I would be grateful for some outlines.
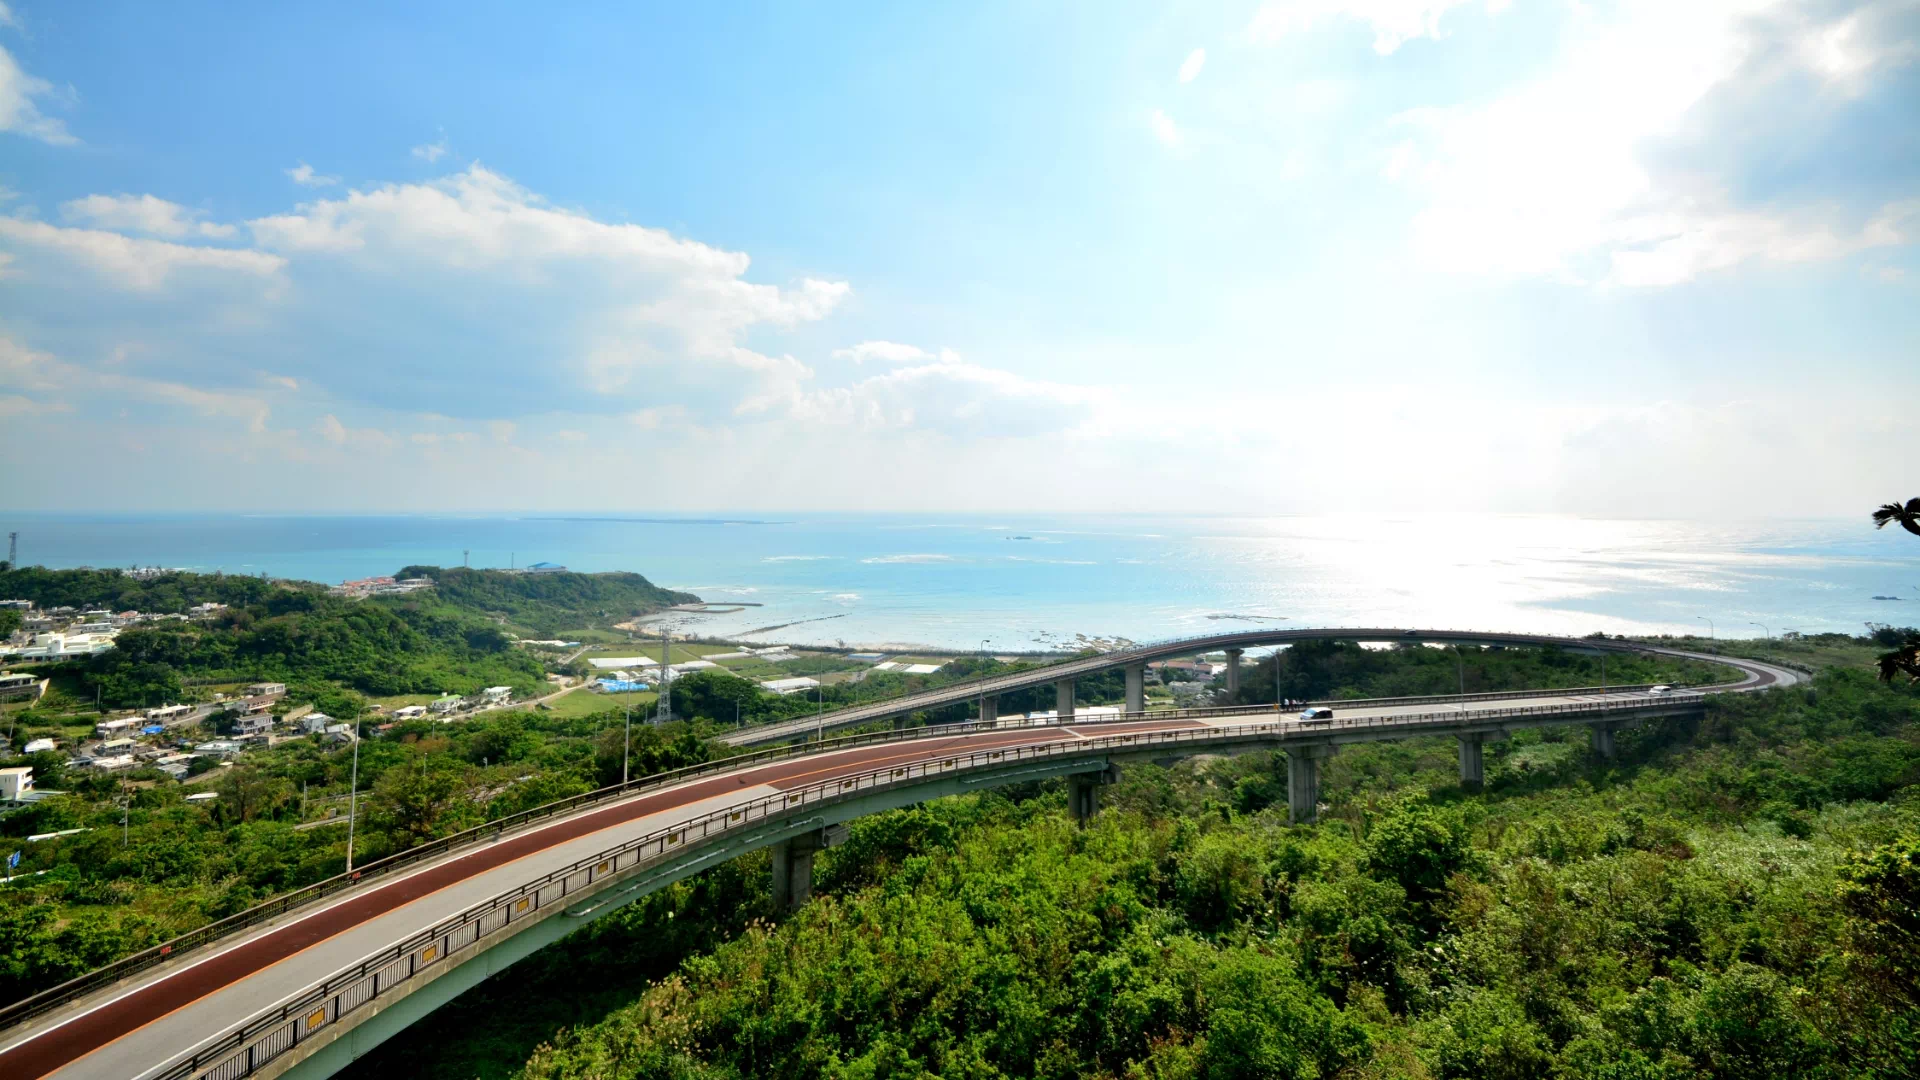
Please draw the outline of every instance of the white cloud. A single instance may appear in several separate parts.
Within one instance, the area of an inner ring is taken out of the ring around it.
[[[1152,132],[1162,144],[1171,148],[1177,148],[1182,145],[1183,140],[1181,131],[1174,121],[1164,110],[1156,109],[1150,113],[1149,121]]]
[[[448,142],[444,136],[435,142],[412,147],[410,153],[415,158],[430,163],[438,162],[448,151]]]
[[[339,176],[318,174],[308,163],[303,161],[291,168],[284,170],[286,175],[296,184],[309,187],[325,187],[337,185],[340,181]]]
[[[83,222],[104,229],[135,232],[171,238],[183,238],[191,235],[210,238],[232,237],[237,231],[233,225],[203,221],[204,213],[149,195],[108,195],[96,194],[62,203],[61,210],[65,219]]]
[[[1411,110],[1396,121],[1409,136],[1386,157],[1382,175],[1409,188],[1426,202],[1411,223],[1411,245],[1418,262],[1432,269],[1464,273],[1527,274],[1629,285],[1672,285],[1749,261],[1804,262],[1912,240],[1912,212],[1894,204],[1854,218],[1834,206],[1756,210],[1735,206],[1721,181],[1702,168],[1661,167],[1649,149],[1699,143],[1698,124],[1711,94],[1724,96],[1738,80],[1772,81],[1810,71],[1828,85],[1853,84],[1894,52],[1848,51],[1854,15],[1824,24],[1787,0],[1628,0],[1604,18],[1594,17],[1547,76],[1480,104]],[[1818,49],[1779,50],[1777,37],[1827,42]],[[1769,67],[1783,51],[1798,59],[1788,73]]]
[[[0,26],[18,29],[21,25],[18,19],[11,11],[8,5],[0,2]]]
[[[273,277],[287,264],[283,257],[259,251],[195,246],[160,240],[128,237],[117,233],[92,229],[64,228],[24,218],[0,217],[0,244],[12,246],[15,257],[24,252],[61,259],[86,268],[128,289],[155,290],[180,273],[192,270],[209,270],[261,278]]]
[[[857,363],[873,360],[895,363],[904,363],[934,359],[933,355],[916,346],[880,340],[863,342],[851,347],[834,350],[833,357],[844,359],[850,359]]]
[[[51,84],[24,71],[4,47],[0,47],[0,132],[12,132],[56,145],[75,145],[79,140],[69,133],[61,120],[41,114],[33,99],[49,96],[54,92]]]
[[[257,244],[290,259],[296,283],[306,271],[323,272],[339,304],[382,309],[365,327],[328,324],[335,348],[387,356],[404,373],[441,374],[440,359],[457,350],[474,377],[439,389],[461,415],[525,409],[531,392],[558,404],[583,389],[609,399],[672,394],[719,414],[746,396],[784,393],[812,372],[793,358],[767,355],[742,346],[740,336],[756,326],[789,327],[827,317],[850,291],[847,283],[805,278],[789,289],[746,281],[749,257],[639,225],[607,223],[553,205],[498,174],[477,165],[435,181],[358,190],[248,222]],[[420,352],[389,336],[375,339],[371,321],[440,328]],[[392,393],[392,369],[357,372],[382,394]],[[340,384],[342,372],[330,361],[305,376]]]
[[[202,416],[231,418],[242,421],[250,432],[264,432],[270,409],[267,401],[232,390],[212,390],[164,380],[100,371],[63,361],[47,353],[30,349],[10,338],[0,336],[0,388],[46,394],[71,393],[93,401],[102,396],[123,396],[158,404],[186,408]],[[38,401],[39,411],[64,410],[64,403]]]
[[[900,368],[856,382],[850,387],[798,391],[783,400],[768,399],[752,403],[756,411],[780,410],[803,424],[825,424],[870,430],[927,430],[965,438],[1014,438],[1032,434],[1095,430],[1109,395],[1102,390],[1027,378],[1012,372],[954,360]]]
[[[1178,77],[1179,82],[1183,84],[1192,82],[1201,72],[1207,62],[1207,53],[1205,48],[1195,48],[1185,59],[1179,68]]]
[[[1441,39],[1440,19],[1454,9],[1478,3],[1482,0],[1268,0],[1256,12],[1247,30],[1247,36],[1256,43],[1274,43],[1292,34],[1310,31],[1323,23],[1341,19],[1368,23],[1374,31],[1374,50],[1383,56],[1392,53],[1409,40],[1424,38]],[[1483,0],[1487,12],[1493,15],[1507,8],[1509,0]]]

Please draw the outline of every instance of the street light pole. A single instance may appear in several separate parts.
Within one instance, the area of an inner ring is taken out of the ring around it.
[[[980,695],[978,717],[981,722],[986,720],[984,706],[985,694],[983,685]],[[989,644],[990,639],[982,639],[981,644],[981,652],[984,658],[987,652],[986,646]]]
[[[352,874],[357,806],[357,765],[361,740],[360,735],[363,718],[357,715],[354,730],[354,743],[350,784],[350,802],[349,829],[346,859],[346,872]]]
[[[1455,652],[1458,670],[1458,693],[1460,697],[1465,697],[1464,680],[1464,662],[1462,653],[1457,644],[1450,644],[1449,647]]]
[[[824,686],[816,681],[816,692],[818,704],[817,715],[816,742],[823,742],[824,738]]]
[[[1702,616],[1695,616],[1696,620],[1709,622],[1710,640],[1715,640],[1716,634],[1713,621],[1709,618]]]
[[[1754,620],[1751,624],[1763,629],[1767,635],[1765,640],[1767,645],[1767,651],[1762,654],[1770,659],[1771,641],[1773,635],[1769,627]]]

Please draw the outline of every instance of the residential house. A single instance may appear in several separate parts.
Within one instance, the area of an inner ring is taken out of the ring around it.
[[[446,695],[431,702],[428,707],[431,712],[442,714],[449,714],[461,708],[464,703],[463,699],[456,695]]]
[[[287,693],[287,684],[276,682],[253,683],[246,687],[246,694],[250,697],[281,697]]]
[[[309,712],[298,719],[299,730],[304,734],[315,734],[324,732],[335,720],[326,714],[318,712]]]
[[[240,717],[235,724],[235,734],[241,738],[269,734],[274,724],[274,717],[269,713],[257,713]]]
[[[424,716],[428,712],[425,706],[411,705],[395,709],[392,715],[396,721],[416,719]]]

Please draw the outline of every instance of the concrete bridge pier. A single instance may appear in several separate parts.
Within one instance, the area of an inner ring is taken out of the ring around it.
[[[1483,736],[1478,733],[1458,736],[1460,782],[1463,787],[1477,789],[1484,784],[1483,746]]]
[[[997,721],[998,711],[998,695],[984,695],[980,700],[980,715],[979,719],[981,723],[992,723]]]
[[[1071,678],[1056,680],[1056,709],[1059,721],[1066,722],[1072,719],[1074,712],[1074,702],[1075,680]]]
[[[1319,796],[1319,765],[1321,760],[1332,755],[1334,748],[1330,745],[1309,745],[1287,748],[1289,805],[1292,824],[1306,824],[1316,821]]]
[[[772,848],[772,891],[776,909],[785,912],[795,912],[811,898],[812,882],[813,856],[819,851],[842,843],[849,836],[846,825],[835,825],[802,834],[777,843]]]
[[[1604,760],[1611,760],[1616,753],[1615,736],[1618,724],[1610,722],[1603,722],[1591,725],[1591,747],[1595,756]]]
[[[1237,648],[1230,648],[1225,650],[1227,664],[1226,669],[1226,689],[1230,696],[1237,695],[1240,684],[1240,664],[1245,650]]]
[[[1067,806],[1069,814],[1076,823],[1084,827],[1098,811],[1098,792],[1101,787],[1117,782],[1120,774],[1118,767],[1110,764],[1103,772],[1076,774],[1067,777]]]
[[[1144,682],[1146,664],[1142,662],[1125,666],[1125,711],[1137,713],[1145,711]]]

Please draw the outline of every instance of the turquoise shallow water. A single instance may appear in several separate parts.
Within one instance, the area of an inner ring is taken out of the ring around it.
[[[390,573],[407,563],[459,564],[464,549],[477,567],[551,561],[581,570],[632,570],[714,601],[752,602],[763,606],[683,621],[685,628],[732,635],[774,625],[760,639],[809,643],[906,644],[1010,650],[1072,644],[1077,635],[1142,641],[1253,626],[1393,625],[1573,632],[1704,632],[1743,637],[1793,630],[1860,632],[1868,621],[1920,625],[1920,538],[1875,530],[1865,520],[1747,523],[1601,520],[1546,516],[1302,517],[806,515],[676,516],[610,515],[347,517],[84,517],[0,513],[0,529],[20,531],[20,561],[58,567],[159,565],[330,581]]]

